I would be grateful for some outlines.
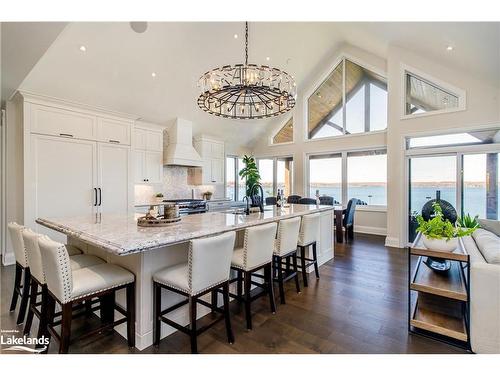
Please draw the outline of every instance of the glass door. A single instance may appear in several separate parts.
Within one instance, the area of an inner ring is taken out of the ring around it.
[[[285,158],[277,158],[276,167],[276,188],[282,190],[286,198],[292,193],[293,169],[293,157],[287,157]]]
[[[413,157],[409,159],[409,240],[410,244],[415,239],[417,225],[416,220],[416,216],[421,213],[422,208],[427,201],[436,198],[436,194],[439,190],[442,199],[447,201],[460,212],[457,208],[457,159],[456,155],[437,155],[435,156],[423,156]]]

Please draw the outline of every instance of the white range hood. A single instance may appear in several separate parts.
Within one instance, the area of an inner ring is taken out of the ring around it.
[[[167,128],[168,142],[165,147],[164,154],[164,165],[193,167],[202,167],[202,159],[193,147],[192,132],[192,123],[187,120],[177,118],[169,128]]]

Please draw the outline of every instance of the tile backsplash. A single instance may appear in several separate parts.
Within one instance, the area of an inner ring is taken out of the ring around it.
[[[209,190],[214,192],[215,188],[219,188],[223,189],[223,184],[219,187],[200,185],[193,185],[188,183],[190,179],[188,177],[188,168],[179,166],[165,166],[163,171],[164,173],[163,184],[147,185],[135,185],[135,203],[138,204],[147,203],[154,199],[154,195],[159,192],[163,193],[165,199],[174,199],[191,198],[194,190],[194,198],[202,198],[202,193]]]

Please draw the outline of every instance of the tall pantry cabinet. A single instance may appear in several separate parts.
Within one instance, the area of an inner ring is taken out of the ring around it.
[[[57,240],[64,240],[64,236],[37,225],[35,221],[38,217],[73,217],[114,213],[124,213],[131,212],[133,203],[133,186],[131,146],[131,136],[134,120],[129,117],[87,107],[72,106],[59,101],[50,101],[30,95],[21,94],[17,99],[22,107],[22,122],[24,137],[24,224],[39,232],[46,233]]]

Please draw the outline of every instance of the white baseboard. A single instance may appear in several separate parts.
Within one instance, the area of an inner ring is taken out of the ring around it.
[[[387,232],[385,228],[367,226],[355,225],[354,228],[354,232],[368,234],[378,235],[385,236]]]
[[[401,248],[401,245],[399,239],[400,238],[394,237],[387,236],[385,242],[385,246],[390,247]]]
[[[15,260],[14,253],[12,252],[8,252],[2,256],[2,264],[3,266],[7,266],[15,264]]]

